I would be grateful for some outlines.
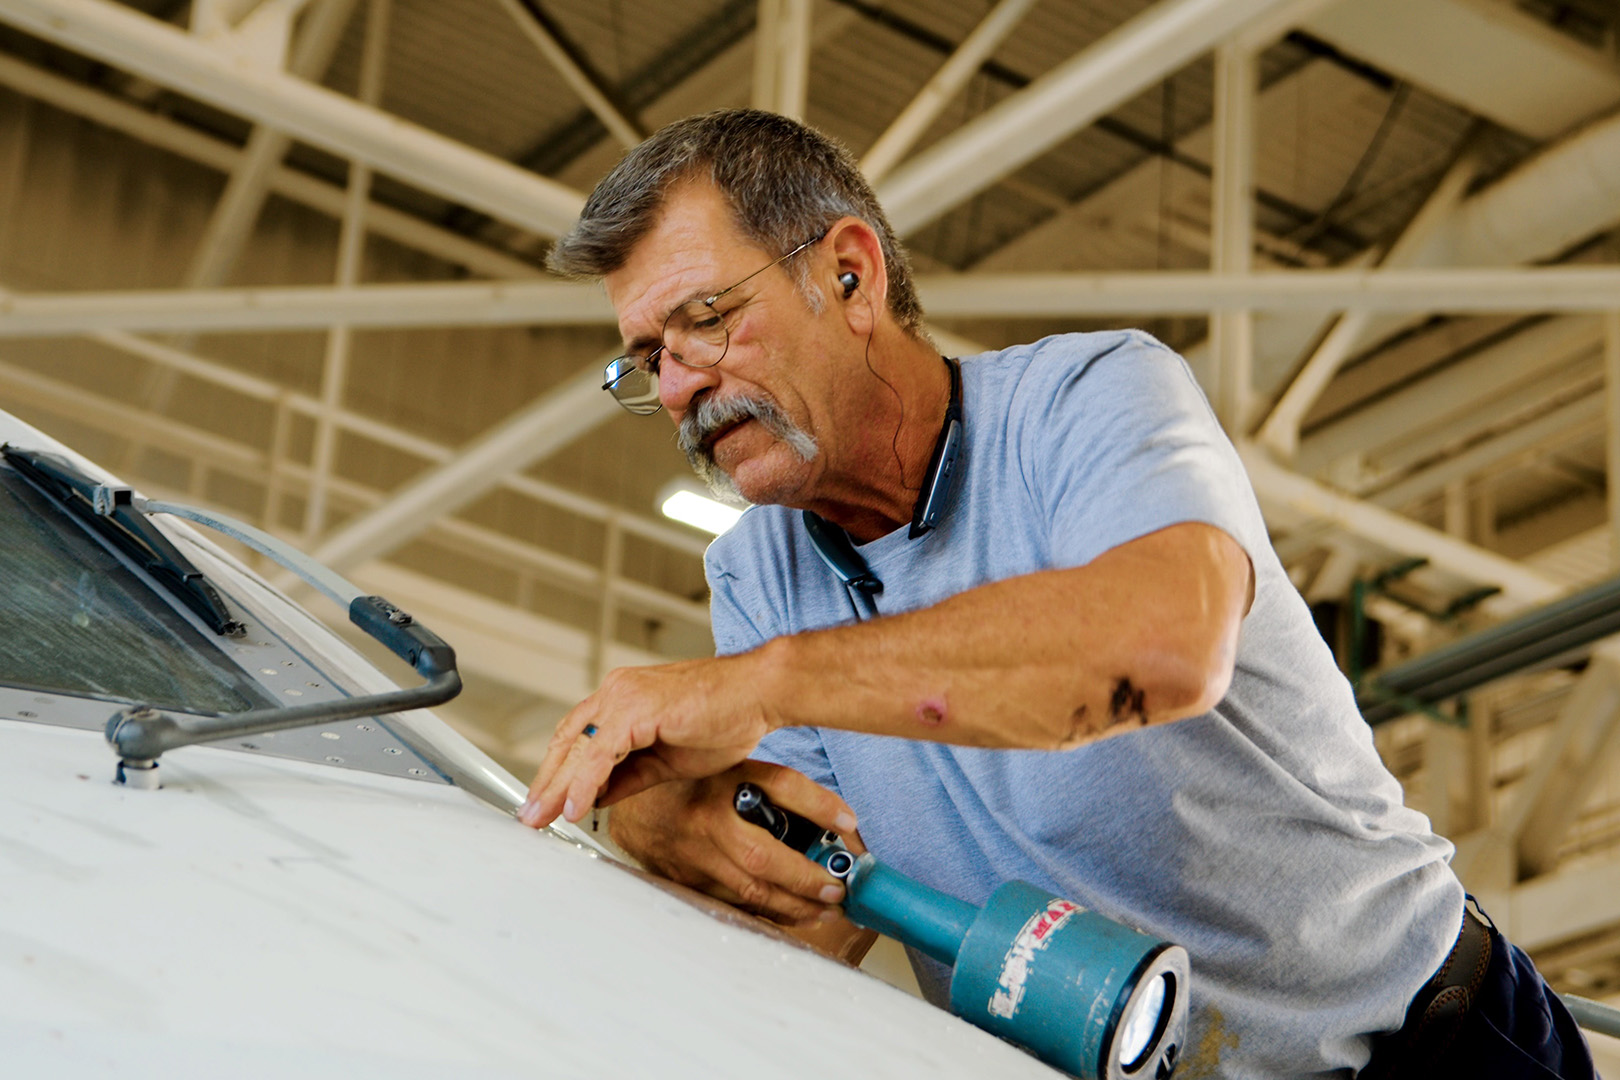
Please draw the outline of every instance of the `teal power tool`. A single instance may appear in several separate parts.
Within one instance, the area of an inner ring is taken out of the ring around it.
[[[818,863],[846,885],[845,913],[855,924],[881,932],[952,967],[950,1011],[985,1030],[1025,1048],[1048,1063],[1086,1080],[1164,1080],[1172,1075],[1186,1035],[1190,965],[1185,949],[1122,925],[1028,883],[1008,882],[997,889],[982,909],[917,882],[865,854],[856,857],[837,835],[770,803],[761,788],[747,783],[738,786],[733,805],[741,816]]]

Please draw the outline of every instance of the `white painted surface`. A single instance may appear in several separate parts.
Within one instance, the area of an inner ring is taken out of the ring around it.
[[[164,755],[165,789],[143,793],[111,784],[114,757],[99,734],[0,717],[0,1076],[12,1077],[505,1076],[822,1076],[834,1061],[858,1062],[861,1076],[1055,1076],[1031,1057],[881,981],[828,960],[727,907],[693,901],[559,837],[535,833],[457,788],[203,746]],[[185,523],[161,518],[160,525],[233,599],[361,692],[386,689],[391,683],[338,638]],[[523,787],[425,710],[392,719],[455,764],[499,807],[515,806]],[[64,454],[98,475],[94,464],[2,413],[0,439]]]
[[[166,788],[132,792],[109,783],[113,757],[95,734],[4,720],[0,728],[0,1027],[11,1075],[282,1075],[703,1075],[820,1076],[840,1057],[867,1076],[1050,1076],[1034,1059],[886,985],[742,924],[727,925],[620,868],[555,838],[535,834],[454,789],[208,748],[187,748],[165,756]]]

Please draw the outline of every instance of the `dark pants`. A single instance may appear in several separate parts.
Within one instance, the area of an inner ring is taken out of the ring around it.
[[[1593,1080],[1596,1075],[1590,1052],[1581,1031],[1557,995],[1548,987],[1526,954],[1491,928],[1492,957],[1480,995],[1450,1052],[1441,1059],[1444,1075],[1495,1080],[1543,1080],[1557,1076],[1566,1080]]]
[[[1364,1076],[1386,1076],[1399,1080],[1595,1080],[1597,1075],[1583,1034],[1557,995],[1548,987],[1524,952],[1506,941],[1493,926],[1489,930],[1492,954],[1473,1006],[1457,1030],[1453,1042],[1436,1057],[1418,1051],[1421,1064],[1400,1060],[1391,1042],[1378,1046]]]

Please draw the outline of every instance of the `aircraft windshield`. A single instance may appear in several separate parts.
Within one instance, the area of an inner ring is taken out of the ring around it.
[[[275,702],[207,636],[197,629],[117,558],[9,468],[0,466],[0,684],[158,706],[188,712],[241,712]]]

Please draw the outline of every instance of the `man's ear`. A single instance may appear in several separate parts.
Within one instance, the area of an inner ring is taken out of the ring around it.
[[[887,275],[879,238],[869,224],[855,217],[844,217],[828,229],[828,246],[833,258],[834,287],[831,292],[835,302],[842,305],[852,330],[862,335],[870,333],[886,307]]]

